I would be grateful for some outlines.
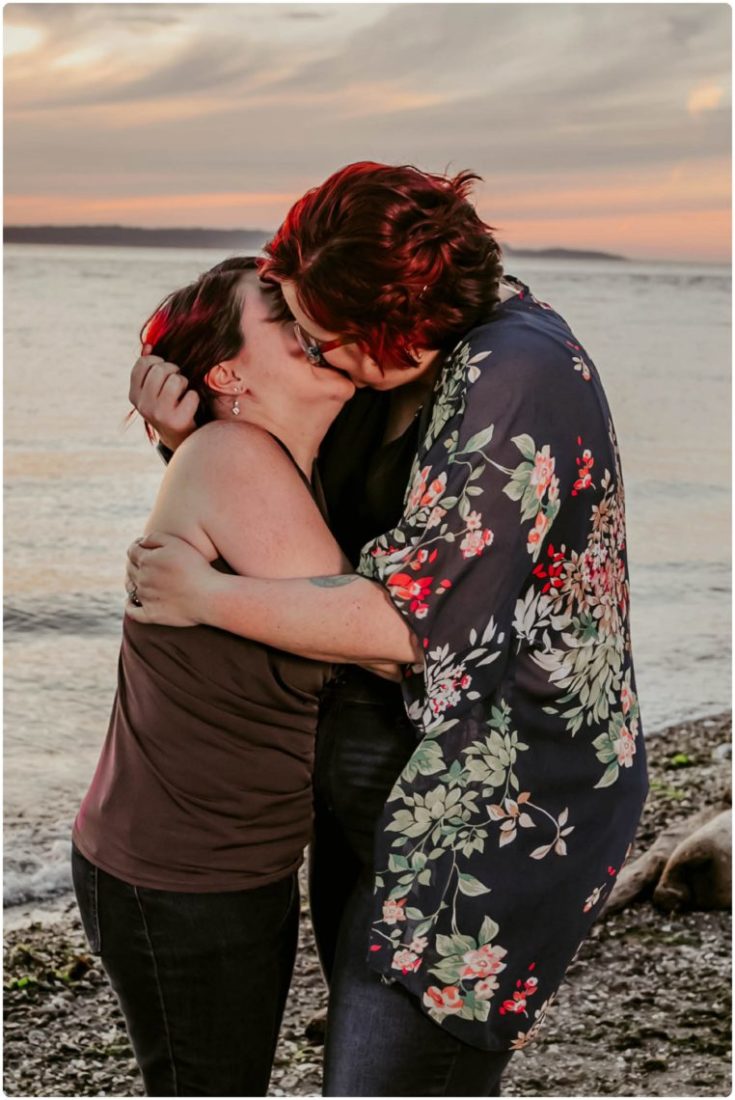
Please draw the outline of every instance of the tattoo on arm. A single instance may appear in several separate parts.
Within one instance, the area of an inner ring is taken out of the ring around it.
[[[318,587],[329,588],[344,586],[361,578],[356,574],[350,574],[348,575],[333,575],[309,578],[311,584]]]

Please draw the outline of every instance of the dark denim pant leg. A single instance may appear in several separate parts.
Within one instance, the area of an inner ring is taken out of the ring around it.
[[[369,928],[372,917],[374,831],[391,788],[415,746],[416,738],[405,717],[387,708],[341,702],[330,706],[321,727],[317,758],[317,822],[311,872],[311,901],[315,932],[330,983],[330,1001],[325,1052],[325,1096],[498,1096],[501,1076],[511,1053],[490,1053],[471,1047],[449,1034],[423,1012],[416,998],[398,983],[387,984],[367,966]]]
[[[136,888],[102,872],[75,853],[73,858],[75,886],[86,929],[98,929],[101,960],[120,1002],[148,1096],[265,1096],[295,955],[298,932],[298,892],[295,876],[255,890],[210,894],[182,893]],[[96,899],[96,913],[89,909]]]
[[[510,1052],[491,1053],[469,1046],[440,1027],[421,1010],[415,997],[398,983],[387,984],[368,968],[366,961],[372,906],[372,877],[364,876],[354,891],[345,914],[336,953],[330,1000],[325,1055],[324,1096],[500,1096],[500,1077],[510,1057]]]

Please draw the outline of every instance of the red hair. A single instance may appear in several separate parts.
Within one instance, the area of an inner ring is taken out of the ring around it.
[[[296,202],[272,240],[265,246],[266,259],[258,261],[262,279],[294,282],[301,308],[327,331],[356,338],[378,364],[390,362],[408,367],[417,363],[413,353],[420,348],[448,350],[462,334],[487,319],[498,300],[498,284],[502,271],[499,247],[489,226],[482,221],[468,197],[477,175],[466,170],[453,177],[425,173],[412,166],[393,166],[360,161],[341,169]]]

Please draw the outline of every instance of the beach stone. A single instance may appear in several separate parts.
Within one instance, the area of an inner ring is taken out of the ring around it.
[[[537,1041],[514,1054],[503,1077],[502,1094],[508,1097],[591,1096],[728,1096],[731,1088],[731,966],[730,913],[725,910],[673,910],[664,916],[646,901],[600,919],[581,948]],[[78,981],[64,983],[52,975],[70,969],[76,956],[88,954],[78,920],[66,899],[60,899],[58,921],[6,930],[6,1049],[4,1087],[6,1096],[143,1096],[142,1082],[128,1045],[121,1013],[98,959]],[[652,786],[632,856],[647,851],[670,826],[680,825],[678,844],[689,834],[691,816],[682,799],[670,797],[674,776],[694,810],[721,796],[723,765],[712,762],[712,749],[729,739],[730,717],[722,714],[705,728],[701,722],[687,722],[647,739]],[[326,988],[320,974],[308,914],[302,913],[300,945],[269,1096],[319,1096],[321,1092],[321,1045],[306,1033],[311,1021],[326,1007]],[[43,978],[33,990],[9,988],[23,974]],[[690,757],[693,765],[673,771],[667,763],[677,751]],[[29,1041],[30,1031],[42,1033],[35,1043]],[[13,954],[23,944],[26,955]],[[300,881],[305,892],[306,870]]]
[[[327,1017],[327,1009],[325,1007],[312,1015],[308,1021],[305,1028],[306,1037],[313,1043],[323,1044],[325,1040]]]

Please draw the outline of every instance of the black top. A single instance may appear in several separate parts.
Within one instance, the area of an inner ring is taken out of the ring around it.
[[[357,564],[362,546],[397,523],[402,513],[406,489],[419,441],[419,418],[418,414],[401,436],[385,444],[381,444],[389,407],[389,395],[365,388],[358,392],[342,411],[330,429],[320,449],[318,467],[325,494],[331,530],[350,561]]]
[[[418,413],[401,436],[385,444],[381,444],[389,407],[389,395],[368,388],[357,392],[335,420],[320,449],[318,465],[325,496],[330,528],[349,560],[356,566],[362,548],[367,542],[396,525],[402,514],[405,496],[425,417]],[[372,701],[381,704],[374,721],[384,721],[393,729],[392,715],[405,713],[401,684],[381,678],[355,665],[338,665],[334,674],[331,693],[322,702],[322,715],[340,699],[357,699],[363,703]]]

